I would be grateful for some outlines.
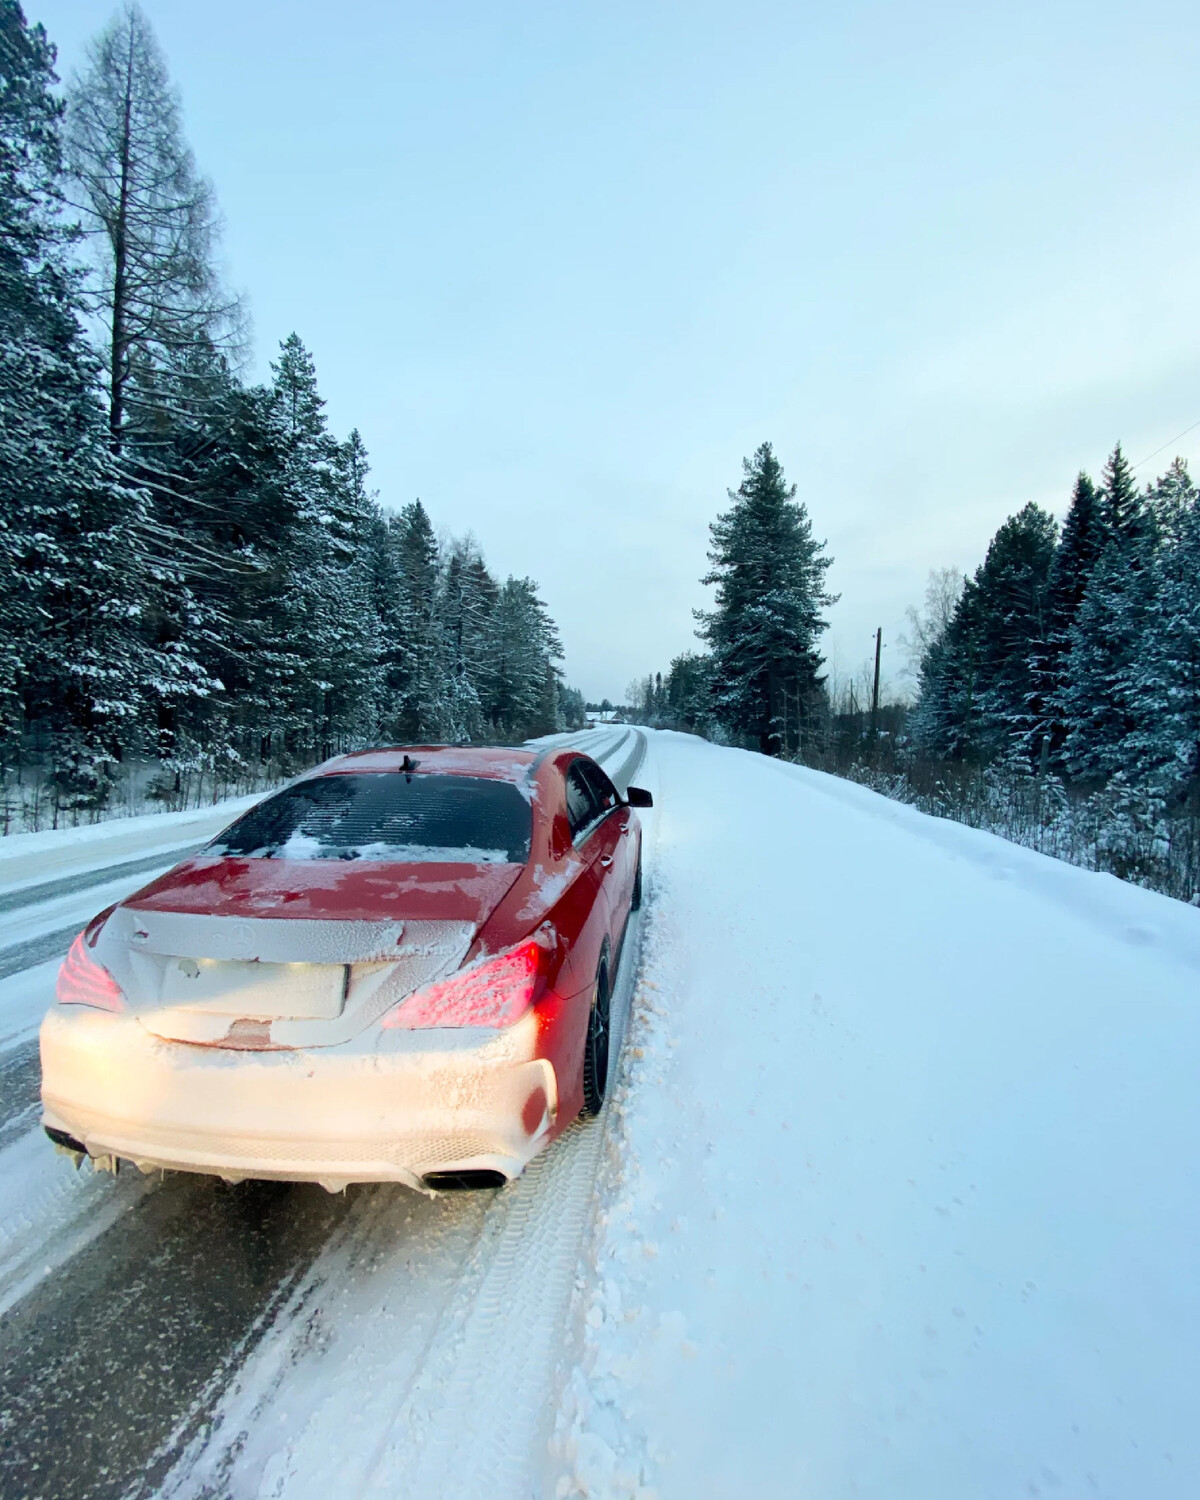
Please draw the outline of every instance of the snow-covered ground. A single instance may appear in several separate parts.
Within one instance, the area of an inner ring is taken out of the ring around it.
[[[296,1230],[320,1241],[312,1259],[266,1276],[235,1213],[208,1245],[217,1262],[243,1234],[259,1300],[168,1414],[153,1452],[128,1450],[129,1471],[168,1496],[382,1496],[702,1500],[741,1496],[935,1500],[1032,1495],[1164,1500],[1200,1493],[1199,1196],[1200,912],[901,806],[835,779],[681,736],[651,733],[644,765],[637,736],[615,727],[580,740],[657,797],[646,819],[646,903],[618,981],[629,1024],[615,1096],[599,1122],[579,1126],[502,1192],[426,1199],[393,1187],[275,1199],[272,1244]],[[39,1272],[35,1243],[72,1255],[86,1226],[162,1224],[186,1239],[191,1211],[148,1215],[163,1194],[71,1170],[24,1134],[0,1153],[1,1209],[16,1227],[0,1240],[0,1273],[15,1290]],[[211,1316],[174,1283],[164,1328]],[[152,1315],[160,1280],[140,1275],[136,1316]],[[0,1350],[20,1375],[30,1336],[22,1324],[20,1348]],[[74,1263],[88,1276],[106,1235]],[[71,1338],[90,1350],[80,1313]]]
[[[189,848],[209,838],[266,794],[260,792],[197,809],[173,813],[156,813],[112,819],[78,827],[12,834],[0,839],[0,893],[41,881],[49,881],[82,870],[91,870],[160,853],[168,864],[173,851]]]
[[[946,1500],[1040,1494],[1145,1500],[1200,1494],[1200,1285],[1195,1277],[1200,1133],[1200,912],[923,815],[826,776],[672,735],[651,740],[658,808],[647,933],[580,1311],[584,1348],[565,1391],[554,1443],[559,1496],[745,1496]]]

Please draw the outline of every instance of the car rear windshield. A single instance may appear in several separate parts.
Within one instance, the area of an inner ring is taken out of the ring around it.
[[[513,783],[465,776],[389,773],[327,775],[296,783],[264,801],[230,826],[209,847],[211,852],[243,857],[301,860],[381,860],[403,862],[525,862],[529,857],[532,820],[531,807]]]

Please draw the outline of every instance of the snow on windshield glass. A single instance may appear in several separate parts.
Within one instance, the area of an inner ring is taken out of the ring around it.
[[[211,852],[237,856],[297,860],[382,860],[402,862],[524,863],[530,854],[531,808],[513,783],[465,776],[385,773],[322,776],[293,785],[264,801],[236,822],[210,846]]]

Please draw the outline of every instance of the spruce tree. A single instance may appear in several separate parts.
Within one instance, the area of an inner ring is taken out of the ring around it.
[[[1129,543],[1141,537],[1145,529],[1146,510],[1143,498],[1137,489],[1131,468],[1118,441],[1106,464],[1100,500],[1101,516],[1107,540],[1116,541],[1119,545]]]
[[[369,543],[374,504],[365,488],[366,454],[356,435],[343,447],[328,432],[312,356],[294,332],[282,343],[278,360],[273,363],[272,438],[279,466],[276,478],[287,524],[276,616],[281,662],[291,655],[283,700],[291,706],[285,732],[297,750],[325,757],[372,734],[377,690],[378,625],[371,592]]]
[[[490,718],[500,738],[519,740],[554,732],[559,714],[559,674],[555,663],[563,656],[558,634],[532,578],[509,578],[501,588],[493,618],[493,696],[488,705]]]
[[[1031,502],[998,529],[976,578],[979,642],[979,749],[989,758],[1013,752],[1028,742],[1031,726],[1036,720],[1038,687],[1036,663],[1037,649],[1047,633],[1051,569],[1058,535],[1054,518]]]
[[[1041,768],[1052,766],[1061,769],[1061,752],[1066,733],[1063,702],[1070,633],[1096,565],[1103,550],[1106,535],[1098,493],[1088,474],[1079,472],[1050,573],[1046,633],[1035,649],[1033,658],[1034,690],[1030,703],[1031,729],[1027,747],[1034,764]]]
[[[87,406],[93,374],[76,315],[76,290],[64,254],[69,234],[59,222],[60,105],[53,95],[55,53],[40,25],[30,28],[16,0],[0,0],[0,548],[0,751],[8,762],[17,759],[23,718],[23,686],[29,663],[48,627],[39,590],[49,572],[71,566],[55,538],[78,483],[62,438],[78,425],[87,430]]]
[[[1161,587],[1151,602],[1123,686],[1131,724],[1121,752],[1125,770],[1174,802],[1190,801],[1194,811],[1200,800],[1200,495],[1192,485],[1185,466],[1178,459],[1153,491],[1160,500],[1165,490],[1172,505],[1172,538],[1161,559]]]
[[[716,586],[714,609],[697,613],[701,635],[711,647],[713,713],[727,732],[771,755],[783,752],[784,693],[807,710],[815,708],[823,692],[818,641],[827,624],[820,613],[836,600],[825,589],[825,575],[833,560],[823,555],[826,543],[815,541],[805,504],[796,500],[796,485],[788,486],[770,443],[763,443],[751,459],[743,460],[744,479],[736,492],[730,491],[731,508],[711,524],[710,571],[702,581]]]
[[[710,699],[711,660],[708,656],[693,652],[684,652],[671,661],[666,681],[667,714],[673,727],[694,732],[703,732],[711,718]]]
[[[977,579],[966,579],[945,628],[927,644],[920,665],[918,699],[909,722],[914,743],[928,757],[952,760],[978,760],[984,753],[980,703],[981,692],[980,669],[982,625],[984,614]]]
[[[439,571],[439,551],[432,523],[419,498],[403,507],[398,517],[389,518],[389,533],[403,592],[403,607],[398,609],[388,647],[394,694],[391,736],[400,740],[418,740],[435,733],[435,706],[441,691],[435,620]]]
[[[1124,768],[1125,742],[1136,722],[1132,694],[1140,641],[1159,586],[1157,526],[1118,444],[1106,465],[1100,503],[1105,538],[1103,552],[1092,573],[1070,632],[1060,699],[1065,732],[1063,755],[1072,775],[1103,779]]]
[[[488,717],[486,707],[494,692],[494,660],[492,650],[492,620],[499,594],[498,586],[486,568],[473,536],[452,539],[443,562],[434,607],[433,654],[435,682],[428,704],[430,727],[439,740],[462,744],[481,737]]]
[[[1147,493],[1147,503],[1154,519],[1154,524],[1161,542],[1172,545],[1179,541],[1190,527],[1196,500],[1196,489],[1192,482],[1185,460],[1177,457]]]

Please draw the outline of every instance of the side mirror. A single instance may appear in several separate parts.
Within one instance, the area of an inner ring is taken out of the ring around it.
[[[635,786],[631,786],[627,788],[626,799],[629,806],[637,808],[649,808],[653,806],[653,797],[649,791]]]

